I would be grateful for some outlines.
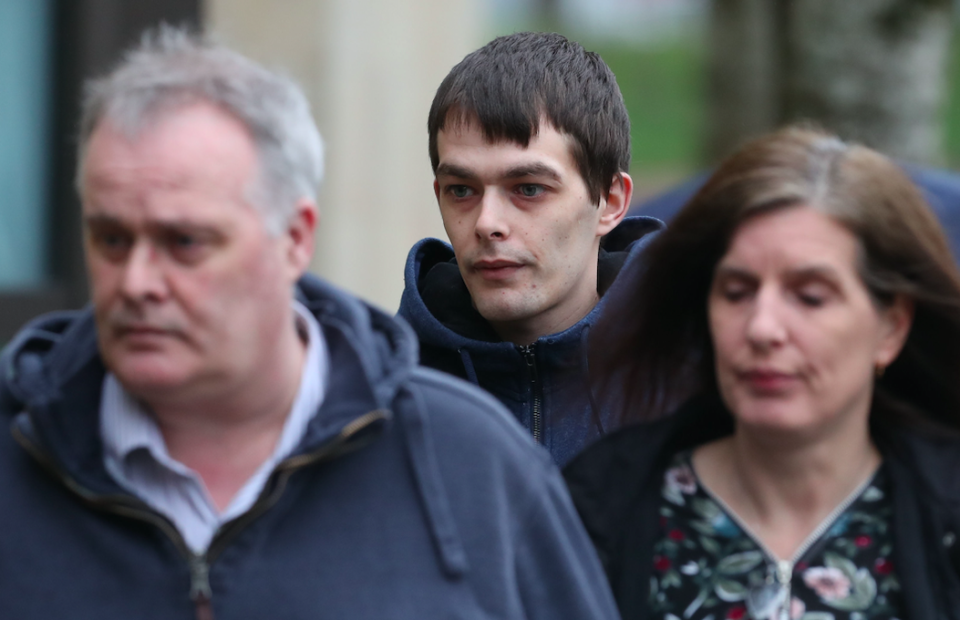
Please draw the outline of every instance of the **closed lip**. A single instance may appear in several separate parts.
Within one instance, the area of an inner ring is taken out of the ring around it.
[[[509,279],[520,269],[524,267],[523,263],[501,259],[494,260],[480,260],[473,263],[473,270],[480,275],[484,279],[493,281]]]
[[[753,387],[765,391],[776,391],[787,387],[798,378],[796,374],[779,370],[762,368],[758,369],[751,369],[738,373],[739,378],[749,384]]]
[[[484,269],[489,270],[493,269],[514,268],[522,267],[522,264],[514,261],[499,259],[497,260],[480,260],[473,263],[474,268],[483,270]]]
[[[133,325],[119,325],[114,328],[115,333],[120,336],[160,336],[171,335],[171,330],[166,329],[149,325],[141,325],[135,324]]]

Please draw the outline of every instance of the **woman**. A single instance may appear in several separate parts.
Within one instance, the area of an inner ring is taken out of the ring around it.
[[[957,534],[960,530],[960,279],[939,224],[909,179],[884,156],[813,130],[791,128],[754,141],[727,159],[648,251],[646,271],[632,274],[635,286],[612,303],[593,337],[601,394],[616,394],[626,420],[640,423],[600,440],[572,463],[565,472],[574,500],[601,556],[624,618],[732,618],[825,620],[835,618],[960,618]]]

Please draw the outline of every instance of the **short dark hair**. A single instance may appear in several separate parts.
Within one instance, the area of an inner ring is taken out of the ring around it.
[[[869,148],[845,143],[830,134],[807,128],[790,128],[753,140],[726,159],[647,251],[644,271],[633,271],[591,334],[592,363],[603,394],[614,394],[625,421],[652,419],[669,413],[685,400],[701,395],[719,399],[706,304],[715,269],[740,226],[752,217],[778,209],[800,206],[817,210],[843,225],[858,240],[860,251],[859,275],[877,307],[889,306],[900,295],[912,301],[915,313],[910,333],[898,357],[874,384],[874,412],[935,422],[960,430],[960,276],[940,224],[916,186],[894,162]]]
[[[630,162],[630,122],[615,76],[598,54],[586,51],[582,46],[558,34],[525,32],[499,37],[466,57],[450,71],[439,87],[432,104],[428,121],[430,158],[435,173],[440,163],[436,136],[448,125],[478,123],[488,142],[511,141],[526,147],[537,132],[542,118],[559,131],[573,137],[572,154],[594,203],[607,196],[614,177],[628,171]]]

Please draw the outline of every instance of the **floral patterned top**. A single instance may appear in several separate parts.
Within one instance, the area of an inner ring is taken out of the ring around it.
[[[654,547],[654,570],[650,586],[652,617],[668,620],[692,619],[709,620],[865,620],[894,619],[905,610],[892,556],[893,546],[891,526],[893,509],[883,468],[855,492],[812,534],[792,561],[778,561],[741,525],[735,514],[701,485],[691,465],[691,452],[679,454],[665,474],[660,507],[661,535]]]

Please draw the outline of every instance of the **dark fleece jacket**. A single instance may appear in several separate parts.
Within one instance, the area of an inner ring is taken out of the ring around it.
[[[416,340],[406,325],[309,276],[300,281],[301,300],[320,322],[330,353],[329,389],[297,450],[277,466],[252,509],[220,529],[204,555],[191,554],[173,524],[114,481],[105,468],[99,430],[99,401],[105,368],[98,354],[92,314],[86,311],[42,317],[24,329],[0,357],[0,416],[13,431],[0,434],[0,592],[0,618],[146,619],[241,618],[419,619],[423,618],[614,619],[616,612],[596,556],[578,521],[556,469],[496,401],[483,392],[443,374],[416,367]]]
[[[543,336],[527,348],[502,341],[474,307],[450,246],[438,239],[423,239],[411,249],[406,263],[405,284],[399,314],[411,324],[420,339],[422,364],[468,380],[487,390],[500,400],[552,455],[557,463],[564,464],[588,444],[613,428],[615,419],[598,409],[588,384],[587,340],[590,329],[599,317],[609,297],[616,295],[621,270],[640,269],[642,251],[663,225],[659,220],[647,217],[629,217],[604,238],[598,268],[598,289],[602,299],[587,316],[564,332]]]

